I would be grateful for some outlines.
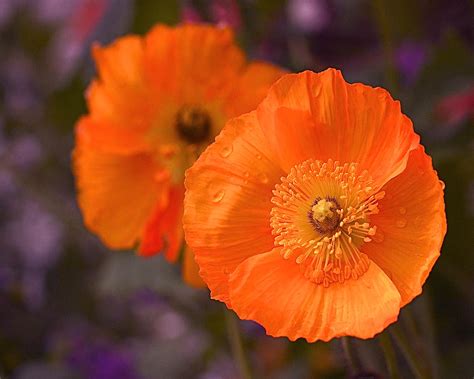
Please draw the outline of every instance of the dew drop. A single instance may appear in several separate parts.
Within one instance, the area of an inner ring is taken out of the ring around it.
[[[269,181],[269,180],[268,176],[264,173],[263,172],[258,174],[258,178],[263,184],[267,184]]]
[[[400,207],[399,210],[400,214],[406,214],[407,210],[405,207]]]
[[[221,201],[224,197],[225,195],[225,191],[223,190],[218,190],[214,195],[212,199],[213,202],[217,203]]]
[[[244,174],[245,178],[248,178],[250,176],[249,172],[245,172]]]
[[[405,219],[400,219],[396,221],[396,226],[399,228],[404,228],[407,224],[407,220]]]
[[[383,233],[381,231],[377,231],[375,235],[372,238],[375,242],[380,243],[384,241],[384,237],[385,237]]]
[[[220,153],[222,157],[227,158],[231,154],[233,150],[233,146],[231,145],[226,145],[221,149]]]
[[[441,180],[439,180],[439,182],[441,186],[442,190],[446,189],[445,188],[445,183]]]
[[[257,153],[256,155],[256,159],[261,160],[262,159],[262,155]]]

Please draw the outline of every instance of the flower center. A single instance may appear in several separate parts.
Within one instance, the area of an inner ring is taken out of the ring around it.
[[[319,197],[315,199],[315,200],[308,214],[309,219],[313,226],[319,233],[323,234],[334,231],[338,225],[340,220],[339,214],[336,212],[341,209],[336,199],[332,197],[329,197],[322,199]]]
[[[211,119],[207,111],[201,107],[193,105],[194,106],[184,106],[177,112],[176,119],[176,125],[177,131],[181,138],[187,142],[193,144],[197,144],[206,141],[209,137],[211,130]]]
[[[376,234],[376,226],[370,226],[370,215],[378,213],[378,200],[384,197],[384,191],[375,191],[367,171],[358,172],[356,163],[341,163],[330,160],[324,162],[313,160],[308,160],[291,168],[287,177],[282,178],[282,182],[276,185],[272,201],[271,222],[276,245],[281,247],[281,254],[286,260],[293,256],[308,279],[317,284],[322,284],[326,287],[334,283],[357,278],[363,275],[368,269],[370,262],[367,256],[360,250],[363,244],[371,241],[370,237]]]

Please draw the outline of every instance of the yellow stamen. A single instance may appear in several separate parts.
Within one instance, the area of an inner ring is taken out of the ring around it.
[[[309,160],[293,167],[287,177],[281,178],[281,184],[276,185],[272,201],[274,205],[271,212],[271,222],[276,245],[281,247],[281,254],[286,260],[293,256],[302,269],[307,278],[317,284],[329,285],[351,279],[356,279],[367,271],[371,260],[359,250],[364,243],[372,242],[370,237],[376,235],[376,226],[370,226],[370,215],[378,213],[378,200],[384,197],[384,191],[377,192],[373,187],[373,183],[366,171],[358,172],[356,163],[341,164],[331,160],[324,162]]]

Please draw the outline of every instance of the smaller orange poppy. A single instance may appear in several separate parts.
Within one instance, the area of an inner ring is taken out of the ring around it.
[[[143,37],[131,36],[120,38],[107,47],[94,46],[93,53],[99,76],[92,81],[86,94],[89,113],[78,121],[76,128],[76,142],[73,157],[79,203],[86,226],[100,237],[104,244],[113,249],[137,248],[139,256],[151,256],[163,250],[168,261],[176,261],[183,241],[182,218],[184,190],[184,172],[221,130],[226,120],[255,108],[273,82],[284,73],[280,68],[261,62],[246,62],[244,54],[236,45],[231,29],[205,25],[186,24],[175,27],[157,25]],[[192,251],[186,247],[184,261],[184,277],[188,283],[197,286],[203,285],[194,262]]]

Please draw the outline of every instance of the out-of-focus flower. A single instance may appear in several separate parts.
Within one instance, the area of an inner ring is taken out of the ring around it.
[[[16,6],[15,4],[15,0],[2,0],[0,3],[0,30],[2,29],[4,25],[8,24],[8,23],[12,17],[15,11]]]
[[[65,14],[63,25],[54,36],[49,47],[48,56],[55,76],[54,85],[59,87],[65,84],[76,71],[80,64],[86,56],[91,43],[95,40],[99,40],[103,42],[109,41],[124,31],[130,20],[132,13],[132,4],[130,0],[76,0],[68,6],[73,10]],[[54,2],[57,0],[48,0],[47,2]]]
[[[210,363],[210,367],[203,374],[199,376],[199,379],[237,379],[241,377],[231,357],[223,355],[219,355]]]
[[[420,43],[408,41],[399,46],[395,53],[395,62],[402,76],[402,80],[407,84],[414,82],[417,78],[427,59],[428,53],[426,46]]]
[[[27,0],[23,0],[24,7],[28,6],[29,9],[32,13],[37,22],[45,24],[55,24],[63,21],[70,16],[83,4],[92,1],[90,0]],[[103,2],[102,0],[98,0],[97,3]]]
[[[287,7],[288,17],[290,22],[295,29],[300,30],[305,33],[313,33],[319,31],[328,25],[330,18],[329,11],[325,0],[289,0]]]
[[[227,119],[253,109],[264,96],[269,87],[284,71],[266,63],[246,62],[243,52],[236,46],[230,29],[191,24],[172,28],[162,25],[155,26],[144,38],[136,36],[123,37],[106,48],[96,46],[93,51],[99,73],[99,79],[93,81],[87,93],[89,114],[78,121],[76,129],[76,147],[74,153],[74,169],[77,179],[78,198],[87,227],[97,234],[108,247],[115,249],[134,248],[138,243],[138,254],[148,256],[164,251],[168,261],[176,261],[182,241],[181,215],[184,192],[184,172],[219,132]],[[184,277],[189,284],[202,285],[190,250],[186,249],[184,260]]]
[[[17,187],[14,179],[12,173],[8,170],[0,168],[0,197],[2,197],[6,195],[10,195],[14,192]]]
[[[44,303],[44,278],[48,269],[57,261],[62,247],[62,226],[57,219],[47,212],[37,203],[30,200],[23,200],[21,204],[14,210],[18,215],[5,225],[0,234],[2,238],[10,249],[19,255],[23,268],[21,282],[22,280],[22,290],[26,303],[33,309],[39,308]]]
[[[88,342],[77,346],[71,353],[68,360],[69,364],[85,377],[89,379],[139,379],[141,377],[133,361],[133,356],[128,352],[123,350],[119,347],[117,347],[103,343],[96,343],[93,341],[86,341]]]
[[[23,200],[19,210],[18,216],[5,226],[5,236],[8,236],[8,242],[21,256],[25,266],[34,269],[40,269],[47,268],[56,262],[62,246],[62,225],[54,216],[47,212],[36,202],[29,200]]]
[[[25,135],[13,141],[10,148],[9,154],[9,158],[11,162],[15,167],[23,169],[29,168],[39,162],[43,154],[42,148],[38,140],[34,136],[30,135]]]
[[[204,21],[199,13],[193,6],[189,4],[186,4],[181,7],[181,20],[186,23],[198,23]]]
[[[400,309],[421,293],[423,284],[439,255],[446,228],[442,185],[409,120],[400,110],[400,105],[383,89],[345,82],[340,72],[330,69],[318,74],[308,72],[286,75],[275,84],[257,110],[229,121],[216,140],[187,172],[184,223],[187,242],[193,250],[203,279],[209,287],[213,298],[224,302],[242,318],[256,320],[273,336],[285,336],[293,340],[302,337],[309,341],[326,340],[345,335],[370,338],[396,320]]]
[[[210,5],[210,9],[213,21],[219,25],[228,26],[235,30],[239,29],[242,23],[238,4],[236,0],[213,0]]]
[[[437,105],[435,110],[436,114],[441,121],[449,125],[456,125],[470,118],[470,119],[474,121],[474,86],[464,91],[443,98]]]
[[[37,79],[35,75],[34,65],[23,50],[17,50],[13,49],[0,63],[0,86],[4,93],[4,110],[5,114],[19,120],[24,120],[28,117],[28,121],[37,117],[41,110]]]

